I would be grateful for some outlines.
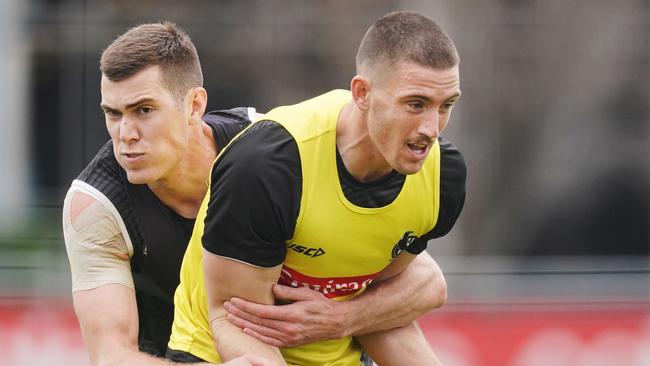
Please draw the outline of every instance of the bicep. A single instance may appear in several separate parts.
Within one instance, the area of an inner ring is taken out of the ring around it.
[[[285,241],[292,237],[299,209],[301,171],[296,142],[282,127],[272,122],[259,122],[246,131],[221,154],[212,170],[209,200],[203,221],[204,227],[201,239],[203,250],[202,261],[210,327],[219,353],[225,359],[239,355],[247,348],[254,349],[266,355],[274,356],[277,350],[269,352],[269,347],[247,335],[227,321],[223,303],[234,296],[260,304],[273,304],[272,285],[277,282],[286,253]]]
[[[211,320],[225,315],[222,309],[223,303],[233,297],[238,297],[250,301],[262,304],[274,304],[274,299],[271,288],[277,282],[282,266],[281,264],[276,266],[267,268],[255,266],[235,260],[215,255],[203,248],[203,264],[206,292]]]
[[[442,272],[438,264],[428,252],[424,251],[416,256],[413,261],[409,268],[431,274],[435,276],[442,276]]]
[[[392,261],[384,270],[383,269],[374,281],[381,281],[389,279],[398,275],[404,271],[419,255],[412,254],[406,251],[404,251],[395,258]]]
[[[120,284],[128,287],[133,288],[133,282],[130,269],[130,252],[122,233],[113,214],[96,199],[84,193],[70,191],[66,197],[63,210],[63,224],[65,243],[71,270],[73,292],[92,289],[110,283]]]
[[[281,265],[268,268],[257,267],[238,261],[218,256],[203,249],[203,258],[204,278],[208,311],[209,326],[219,354],[225,361],[249,352],[274,359],[280,362],[282,358],[278,350],[263,343],[243,333],[241,329],[229,323],[223,303],[233,297],[237,297],[261,304],[273,304],[272,285],[277,281],[281,269]]]

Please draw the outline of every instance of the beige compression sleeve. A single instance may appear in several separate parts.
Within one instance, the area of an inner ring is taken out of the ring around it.
[[[105,284],[121,284],[130,288],[134,288],[130,267],[130,256],[132,251],[126,243],[122,232],[112,211],[106,207],[97,199],[89,194],[71,189],[65,197],[63,212],[63,224],[65,243],[70,264],[72,279],[72,292],[93,289]]]

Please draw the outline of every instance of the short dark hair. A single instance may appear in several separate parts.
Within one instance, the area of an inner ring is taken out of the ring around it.
[[[367,31],[361,43],[356,56],[356,65],[358,74],[365,63],[385,62],[391,65],[404,60],[416,63],[416,64],[442,70],[456,66],[459,62],[459,57],[456,48],[447,34],[432,20],[418,13],[402,11],[389,13],[377,20]]]
[[[160,66],[162,81],[169,91],[181,100],[190,88],[203,86],[203,76],[196,48],[188,35],[181,29],[173,23],[169,22],[143,24],[132,28],[117,38],[103,51],[100,61],[100,70],[110,81],[119,81],[125,79],[150,66]]]

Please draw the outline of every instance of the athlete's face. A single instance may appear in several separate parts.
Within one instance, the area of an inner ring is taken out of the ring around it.
[[[420,170],[433,144],[448,123],[453,105],[460,98],[459,79],[459,71],[457,66],[444,70],[438,70],[408,62],[400,62],[392,66],[384,66],[379,70],[370,74],[367,98],[367,124],[368,134],[378,154],[384,160],[386,169],[393,169],[403,174],[414,174]]]
[[[164,85],[161,81],[158,67],[149,67],[123,80],[114,82],[102,75],[101,92],[102,96],[101,107],[104,113],[107,128],[112,140],[116,159],[125,170],[130,182],[136,184],[147,184],[165,178],[174,173],[174,169],[184,157],[188,149],[189,125],[190,112],[187,101],[179,101]]]

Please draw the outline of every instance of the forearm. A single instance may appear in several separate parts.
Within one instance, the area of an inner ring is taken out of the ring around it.
[[[210,324],[217,351],[221,359],[225,362],[246,354],[251,354],[264,357],[278,365],[286,365],[278,348],[266,344],[246,334],[239,328],[231,324],[224,317],[220,317],[211,321]]]
[[[137,347],[115,346],[105,350],[98,354],[91,356],[91,364],[95,366],[111,365],[112,366],[165,366],[178,365],[178,364],[168,360],[140,352]],[[195,363],[191,365],[204,366],[208,366],[213,365],[208,363]]]
[[[442,364],[427,341],[415,321],[406,326],[355,337],[356,340],[368,355],[373,359],[376,364],[383,366],[416,365],[420,365],[441,366]]]
[[[92,290],[78,291],[73,294],[75,309],[82,333],[90,358],[92,365],[97,366],[109,365],[122,366],[150,365],[157,366],[174,365],[170,361],[138,351],[138,320],[137,307],[134,293],[132,289],[125,286],[114,284],[107,284]],[[111,301],[111,307],[98,312],[99,308]]]
[[[396,276],[372,285],[361,295],[337,305],[346,319],[346,335],[352,335],[356,336],[408,325],[418,317],[427,312],[443,305],[446,300],[446,284],[443,274],[438,266],[428,253],[424,252],[417,257],[403,272]]]
[[[167,366],[173,363],[138,351],[138,317],[136,300],[133,289],[118,284],[107,284],[91,290],[78,291],[73,293],[73,301],[75,310],[92,365],[97,366],[110,365],[129,366],[142,365]],[[109,302],[111,307],[105,307]]]

